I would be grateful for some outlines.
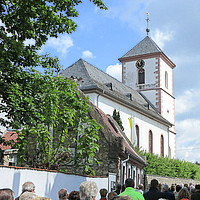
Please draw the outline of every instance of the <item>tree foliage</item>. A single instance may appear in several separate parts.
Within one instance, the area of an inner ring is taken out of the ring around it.
[[[70,162],[76,165],[84,164],[86,171],[91,171],[89,165],[94,157],[94,153],[99,149],[96,143],[98,139],[97,132],[99,127],[94,120],[90,120],[88,116],[88,101],[78,93],[74,82],[70,80],[55,76],[55,72],[59,70],[59,64],[58,59],[51,58],[47,56],[39,56],[38,51],[45,43],[49,37],[58,37],[59,34],[66,33],[72,33],[78,27],[72,18],[78,17],[77,5],[83,2],[80,0],[6,0],[0,2],[0,79],[1,83],[0,92],[0,113],[6,113],[6,119],[1,116],[0,121],[1,125],[12,128],[17,130],[21,129],[16,147],[19,148],[20,164],[26,163],[31,166],[42,165],[42,167],[51,168],[56,165],[61,165],[67,162]],[[102,0],[91,0],[95,5],[102,9],[107,9]],[[45,68],[45,73],[42,74],[34,69],[39,66]],[[74,155],[70,155],[70,144],[75,143]],[[33,44],[27,44],[27,40],[33,41]]]
[[[146,156],[146,161],[148,165],[144,169],[146,174],[159,175],[159,176],[176,177],[180,178],[193,179],[200,180],[200,166],[196,165],[192,163],[176,159],[171,159],[167,157],[164,157],[156,155],[142,151],[140,151],[140,154],[144,156]]]
[[[112,116],[115,121],[117,122],[120,127],[122,131],[124,131],[124,127],[123,127],[120,115],[119,110],[117,113],[116,109],[114,109],[113,114],[113,116]]]
[[[43,74],[31,68],[20,74],[21,81],[14,85],[8,85],[9,93],[6,104],[2,105],[2,109],[7,113],[8,123],[10,123],[14,129],[18,130],[19,134],[15,148],[19,149],[18,154],[18,164],[23,166],[24,165],[43,168],[55,169],[71,163],[76,166],[84,166],[86,171],[92,172],[90,165],[95,160],[95,154],[99,147],[97,144],[99,126],[95,120],[89,118],[88,111],[88,100],[85,96],[78,93],[76,84],[73,80],[66,78],[55,76],[55,73],[50,66],[54,66],[58,65],[58,60],[46,57],[41,62],[41,64],[48,66]],[[73,146],[74,151],[70,152]],[[19,131],[21,127],[21,132]]]
[[[48,40],[48,37],[58,37],[58,34],[67,33],[71,33],[76,30],[77,24],[73,21],[73,17],[78,17],[78,12],[76,8],[78,4],[83,2],[80,0],[5,0],[0,2],[0,36],[1,40],[0,47],[0,70],[4,73],[12,73],[7,75],[10,75],[18,71],[23,67],[32,66],[37,66],[38,62],[39,63],[37,50]],[[94,4],[102,9],[107,9],[102,0],[92,0]],[[26,40],[34,40],[35,44],[31,45],[26,45]]]

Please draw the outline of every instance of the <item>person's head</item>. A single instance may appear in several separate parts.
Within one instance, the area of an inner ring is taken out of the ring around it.
[[[3,188],[5,189],[0,189],[0,200],[14,200],[14,193],[11,189],[7,188]]]
[[[27,191],[30,192],[35,192],[35,185],[31,182],[25,182],[22,186],[22,193]]]
[[[184,187],[185,187],[189,190],[187,191],[190,191],[189,185],[186,183],[185,182]]]
[[[158,182],[156,179],[152,179],[151,182],[150,186],[156,188],[157,188],[159,183]]]
[[[32,192],[29,192],[28,191],[24,192],[24,193],[20,195],[19,200],[32,200],[38,197],[37,196],[37,195]]]
[[[121,190],[122,187],[121,184],[116,184],[116,190]]]
[[[80,195],[80,199],[83,200],[91,200],[95,199],[96,196],[98,191],[98,188],[95,182],[91,181],[86,181],[82,183],[81,184],[79,188]]]
[[[67,189],[63,188],[59,190],[58,193],[59,200],[63,200],[68,199],[69,194],[68,193]]]
[[[71,200],[80,200],[80,198],[79,191],[72,191],[69,195],[68,199]]]
[[[118,196],[116,192],[113,191],[107,194],[109,195],[107,196],[108,200],[114,200],[114,198]]]
[[[108,192],[107,189],[103,188],[101,189],[100,190],[100,194],[101,198],[105,198]]]
[[[126,189],[127,187],[131,187],[134,188],[134,180],[131,178],[129,178],[125,180],[125,185]]]
[[[163,184],[163,188],[162,186],[163,191],[168,191],[169,190],[169,186],[167,184]]]
[[[185,199],[190,199],[190,194],[187,188],[185,187],[181,189],[178,194],[178,200]]]
[[[195,190],[198,191],[200,191],[200,184],[196,184],[195,186]]]
[[[144,185],[143,184],[139,184],[138,187],[139,190],[143,190],[144,189]]]
[[[175,186],[176,185],[172,184],[170,190],[172,192],[176,191],[175,190]]]
[[[179,192],[182,188],[182,186],[180,185],[176,185],[176,192]]]

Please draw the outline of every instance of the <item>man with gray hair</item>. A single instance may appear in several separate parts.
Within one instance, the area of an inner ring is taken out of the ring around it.
[[[37,198],[37,195],[32,192],[29,192],[28,191],[24,192],[24,193],[20,195],[19,200],[33,200]]]
[[[171,200],[175,200],[175,197],[174,192],[173,194],[170,190],[169,192],[169,186],[167,184],[163,184],[163,193],[166,195],[166,199]]]
[[[86,181],[82,183],[81,184],[79,188],[80,196],[80,200],[95,200],[95,198],[98,192],[98,188],[95,182],[91,181]]]
[[[34,193],[35,191],[35,187],[34,183],[30,182],[25,182],[22,186],[22,192],[19,197],[18,197],[14,200],[19,200],[20,196],[25,192],[29,192]]]

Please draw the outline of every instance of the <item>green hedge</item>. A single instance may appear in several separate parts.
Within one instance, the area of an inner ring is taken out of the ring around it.
[[[169,159],[168,157],[164,157],[160,156],[145,152],[140,152],[141,155],[146,156],[146,161],[148,165],[144,168],[146,174],[158,175],[162,176],[173,177],[184,178],[189,179],[193,179],[200,180],[200,166],[197,165],[192,163],[176,159]]]

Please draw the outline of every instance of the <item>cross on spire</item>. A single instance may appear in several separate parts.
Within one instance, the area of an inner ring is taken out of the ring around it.
[[[146,17],[147,24],[146,33],[147,31],[147,36],[148,36],[150,31],[149,26],[149,20],[150,22],[149,17],[149,13],[147,11],[146,15],[147,13],[147,19]]]

